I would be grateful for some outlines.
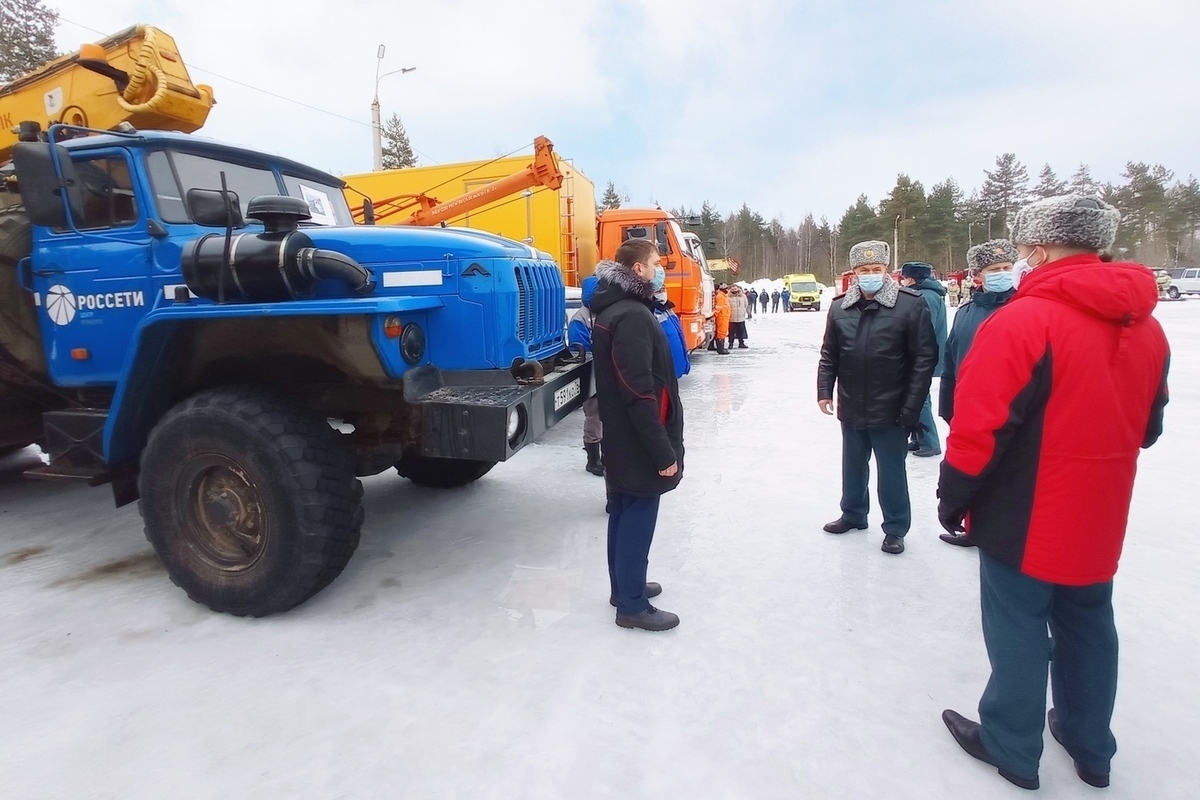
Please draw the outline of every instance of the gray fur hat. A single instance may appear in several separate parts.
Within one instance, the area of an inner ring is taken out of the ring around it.
[[[870,240],[856,244],[850,249],[848,259],[849,268],[853,269],[867,265],[888,265],[890,261],[890,249],[887,243],[875,240]]]
[[[978,271],[999,263],[1014,263],[1019,259],[1019,255],[1014,244],[1006,239],[993,239],[972,247],[967,252],[967,261],[969,269]]]
[[[1107,249],[1114,243],[1120,219],[1119,210],[1098,197],[1079,194],[1069,194],[1036,201],[1020,209],[1011,225],[1013,243],[1021,245],[1058,245],[1100,251]]]

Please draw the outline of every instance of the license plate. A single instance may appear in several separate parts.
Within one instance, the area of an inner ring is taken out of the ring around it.
[[[576,379],[554,392],[554,410],[557,411],[578,397],[581,393],[581,382],[579,378]]]

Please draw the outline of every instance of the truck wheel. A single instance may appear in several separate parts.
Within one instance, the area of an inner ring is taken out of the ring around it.
[[[145,532],[171,578],[192,599],[216,611],[242,616],[264,616],[293,608],[324,588],[343,570],[358,544],[363,517],[361,483],[356,479],[352,455],[324,419],[287,396],[251,387],[227,387],[200,392],[169,411],[154,428],[142,456],[139,485]]]
[[[415,454],[405,454],[395,466],[400,475],[407,478],[417,485],[433,488],[454,488],[464,486],[477,480],[489,472],[497,462],[441,458],[433,458]]]
[[[1167,294],[1170,299],[1175,300],[1179,299],[1180,296],[1180,292],[1178,288],[1174,286],[1167,287]]]

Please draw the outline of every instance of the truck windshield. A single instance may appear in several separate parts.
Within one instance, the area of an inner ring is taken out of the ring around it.
[[[191,188],[220,189],[222,171],[228,188],[236,194],[244,217],[249,201],[258,196],[286,194],[303,199],[309,206],[313,223],[321,225],[353,225],[349,207],[339,187],[284,174],[283,179],[285,188],[282,192],[275,172],[267,167],[250,165],[180,151],[160,150],[147,155],[147,166],[160,216],[165,222],[186,223],[192,220],[183,200]]]
[[[791,293],[813,293],[819,291],[816,282],[793,282],[791,286]]]
[[[221,189],[221,172],[225,173],[227,187],[237,194],[243,217],[250,200],[257,196],[280,194],[280,188],[274,172],[269,169],[249,166],[193,154],[173,151],[154,151],[147,156],[147,166],[160,215],[164,222],[185,223],[192,221],[184,202],[187,190],[194,188]]]

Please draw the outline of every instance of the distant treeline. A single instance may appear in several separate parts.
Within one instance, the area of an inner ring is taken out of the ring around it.
[[[1172,171],[1162,166],[1129,161],[1119,183],[1097,183],[1082,163],[1069,179],[1060,180],[1049,164],[1043,167],[1034,182],[1013,153],[998,155],[994,169],[986,170],[982,186],[967,195],[952,177],[929,188],[901,173],[890,193],[875,204],[862,194],[835,225],[807,214],[799,227],[786,227],[777,219],[768,220],[745,204],[734,213],[722,214],[706,201],[698,211],[688,208],[673,209],[675,215],[692,220],[686,227],[700,235],[709,257],[734,258],[741,264],[740,279],[777,278],[790,272],[812,272],[827,284],[846,268],[846,253],[851,245],[864,239],[898,240],[898,261],[925,260],[943,273],[964,268],[966,249],[989,238],[1007,236],[1009,216],[1029,200],[1069,192],[1097,194],[1118,207],[1123,215],[1113,255],[1154,266],[1200,263],[1200,251],[1195,248],[1200,223],[1200,184],[1194,176],[1178,180]],[[605,193],[605,203],[620,202],[615,192]]]

